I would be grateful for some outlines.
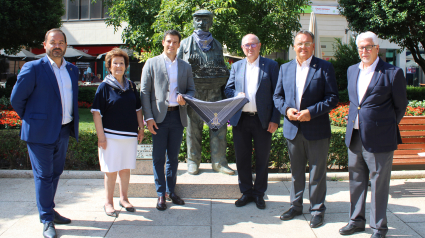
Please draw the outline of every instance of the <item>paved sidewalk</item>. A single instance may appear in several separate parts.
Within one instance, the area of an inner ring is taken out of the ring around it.
[[[120,209],[119,217],[115,219],[105,215],[103,210],[104,196],[103,179],[61,179],[56,197],[56,208],[59,213],[72,219],[72,223],[68,225],[57,225],[58,237],[163,237],[171,238],[178,237],[190,238],[217,237],[241,238],[258,237],[264,238],[275,237],[341,237],[337,231],[348,222],[349,198],[348,181],[328,181],[325,224],[321,228],[311,229],[309,225],[310,215],[308,211],[308,189],[305,193],[305,198],[304,214],[291,221],[279,221],[280,214],[289,208],[289,197],[290,181],[269,181],[269,187],[265,198],[267,206],[266,210],[258,210],[253,203],[237,209],[234,205],[234,199],[191,199],[185,198],[186,206],[178,206],[167,203],[169,207],[166,211],[159,211],[155,209],[156,198],[130,198],[130,202],[138,209],[135,213],[126,212],[118,206],[118,197],[115,201],[115,209]],[[0,178],[0,238],[42,237],[42,231],[43,225],[39,223],[37,210],[35,202],[34,183],[31,178]],[[390,199],[387,213],[390,229],[387,237],[425,237],[425,230],[423,226],[425,219],[425,179],[399,179],[391,181]],[[367,227],[366,231],[348,237],[352,238],[363,237],[370,237],[372,231]]]

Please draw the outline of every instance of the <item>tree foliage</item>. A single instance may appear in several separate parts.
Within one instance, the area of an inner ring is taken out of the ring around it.
[[[183,38],[187,37],[193,33],[192,15],[196,10],[206,9],[214,13],[214,21],[211,32],[218,41],[226,45],[229,51],[242,55],[243,53],[240,47],[242,37],[249,33],[254,33],[261,39],[263,55],[283,49],[287,49],[292,42],[292,34],[301,28],[299,21],[302,6],[309,3],[309,0],[183,0],[170,0],[166,1],[156,0],[105,0],[110,18],[105,21],[116,28],[124,27],[122,38],[124,43],[138,51],[143,50],[150,52],[150,56],[159,54],[162,50],[161,44],[163,32],[170,29],[175,29],[182,33]]]
[[[6,53],[11,54],[19,52],[23,46],[32,47],[39,47],[44,40],[45,33],[50,29],[61,27],[61,16],[65,13],[62,1],[54,0],[0,0],[1,11],[0,12],[0,49],[5,49]]]
[[[422,0],[359,0],[355,1],[349,0],[338,0],[340,13],[345,16],[349,24],[351,30],[358,32],[371,31],[377,34],[380,38],[388,40],[410,50],[416,63],[425,71],[425,60],[420,54],[420,48],[425,47],[425,2]]]

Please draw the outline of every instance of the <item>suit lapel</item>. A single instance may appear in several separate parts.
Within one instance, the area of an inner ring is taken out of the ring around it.
[[[183,76],[183,65],[185,64],[183,64],[181,59],[177,58],[177,67],[178,71],[177,80],[177,93],[181,92],[180,91],[180,83]]]
[[[317,63],[317,58],[313,56],[313,57],[310,63],[310,67],[307,76],[303,91],[303,95],[306,89],[309,85],[318,67],[317,68],[318,61]]]
[[[159,58],[161,71],[164,73],[167,84],[169,84],[169,78],[168,73],[166,67],[164,56],[161,54]]]
[[[369,85],[364,95],[360,104],[361,105],[370,94],[373,89],[379,80],[379,79],[381,76],[381,69],[383,65],[383,63],[381,59],[379,59],[377,66],[376,65],[375,71],[373,75]]]
[[[349,81],[350,85],[349,84],[349,88],[352,88],[353,89],[354,97],[354,102],[356,106],[358,102],[358,96],[357,87],[358,81],[360,70],[357,66],[356,69],[354,76],[356,77],[354,79]]]
[[[246,58],[242,60],[241,68],[240,73],[243,74],[238,77],[242,79],[241,82],[241,92],[245,92],[245,84],[246,70],[247,60]]]
[[[259,64],[259,73],[257,85],[257,90],[256,90],[257,92],[259,87],[260,87],[262,79],[263,79],[263,75],[265,70],[264,59],[263,57],[259,56],[260,57]]]
[[[54,73],[51,65],[49,60],[46,55],[42,60],[42,64],[47,75],[48,75],[48,79],[52,85],[54,89],[54,90],[59,98],[61,98],[58,83],[56,77]]]
[[[291,73],[292,70],[293,74],[293,76],[292,78],[290,74],[290,76],[291,78],[287,80],[292,80],[292,92],[294,96],[293,101],[294,99],[294,106],[295,104],[296,88],[296,79],[297,65],[298,63],[296,59],[295,59],[290,62],[291,65],[288,68]],[[283,81],[282,83],[284,83]]]

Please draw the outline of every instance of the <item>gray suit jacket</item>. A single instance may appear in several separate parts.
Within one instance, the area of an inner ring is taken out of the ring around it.
[[[141,84],[141,98],[144,116],[146,118],[154,118],[156,123],[161,123],[164,119],[167,113],[169,93],[169,80],[166,68],[163,54],[162,54],[147,60],[142,71]],[[193,79],[191,66],[186,62],[178,58],[177,57],[178,67],[178,93],[194,96],[195,94],[195,87]],[[187,105],[179,107],[181,122],[185,128],[187,125]]]

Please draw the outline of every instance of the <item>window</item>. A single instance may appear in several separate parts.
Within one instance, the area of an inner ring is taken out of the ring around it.
[[[62,0],[64,5],[65,13],[62,17],[62,21],[75,20],[83,20],[98,19],[102,19],[108,17],[107,12],[107,7],[104,5],[102,0],[97,0],[96,2],[92,2],[92,0]]]

